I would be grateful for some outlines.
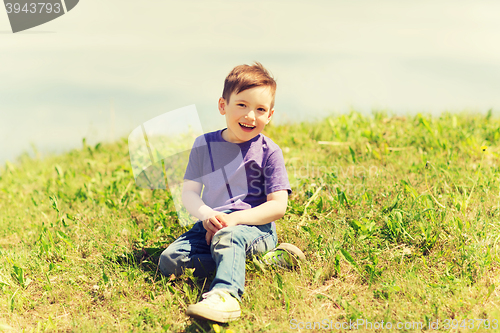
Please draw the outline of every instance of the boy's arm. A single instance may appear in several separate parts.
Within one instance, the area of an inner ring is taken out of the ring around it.
[[[287,206],[288,194],[288,190],[280,190],[267,195],[267,202],[264,203],[256,207],[246,210],[236,211],[230,214],[222,214],[216,215],[217,220],[219,220],[224,227],[232,226],[241,224],[250,225],[263,225],[279,219],[284,216]]]
[[[200,220],[204,220],[214,216],[219,213],[208,206],[202,201],[201,197],[201,193],[203,184],[195,181],[185,179],[182,190],[182,201],[188,212]]]
[[[206,239],[208,244],[214,234],[223,227],[215,217],[215,216],[223,213],[214,210],[204,203],[200,196],[203,185],[201,183],[194,181],[185,179],[182,190],[182,201],[188,212],[203,222],[203,226],[207,231]]]

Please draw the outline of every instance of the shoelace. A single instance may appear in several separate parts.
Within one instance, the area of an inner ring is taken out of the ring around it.
[[[215,304],[219,302],[220,299],[223,303],[224,302],[226,301],[223,293],[217,290],[215,290],[203,294],[202,297],[204,298],[202,302],[206,304]]]

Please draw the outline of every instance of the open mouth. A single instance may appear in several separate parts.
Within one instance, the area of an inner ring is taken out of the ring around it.
[[[245,131],[249,131],[253,130],[256,126],[246,124],[242,123],[239,123],[240,127]]]

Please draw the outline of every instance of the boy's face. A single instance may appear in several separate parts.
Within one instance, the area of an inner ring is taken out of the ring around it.
[[[227,130],[222,132],[223,140],[234,143],[242,143],[250,140],[259,134],[270,120],[275,110],[270,108],[273,100],[273,96],[270,88],[265,86],[248,89],[237,94],[231,94],[229,102],[221,97],[218,103],[220,113],[226,117]]]

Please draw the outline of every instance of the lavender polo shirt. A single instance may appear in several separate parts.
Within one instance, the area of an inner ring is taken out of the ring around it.
[[[267,195],[280,190],[286,190],[291,194],[291,188],[288,179],[282,152],[278,145],[269,138],[261,134],[246,142],[236,144],[225,141],[222,137],[222,130],[204,134],[196,138],[191,151],[184,179],[192,180],[204,184],[202,196],[203,202],[216,211],[233,210],[244,210],[258,206],[267,201]]]

